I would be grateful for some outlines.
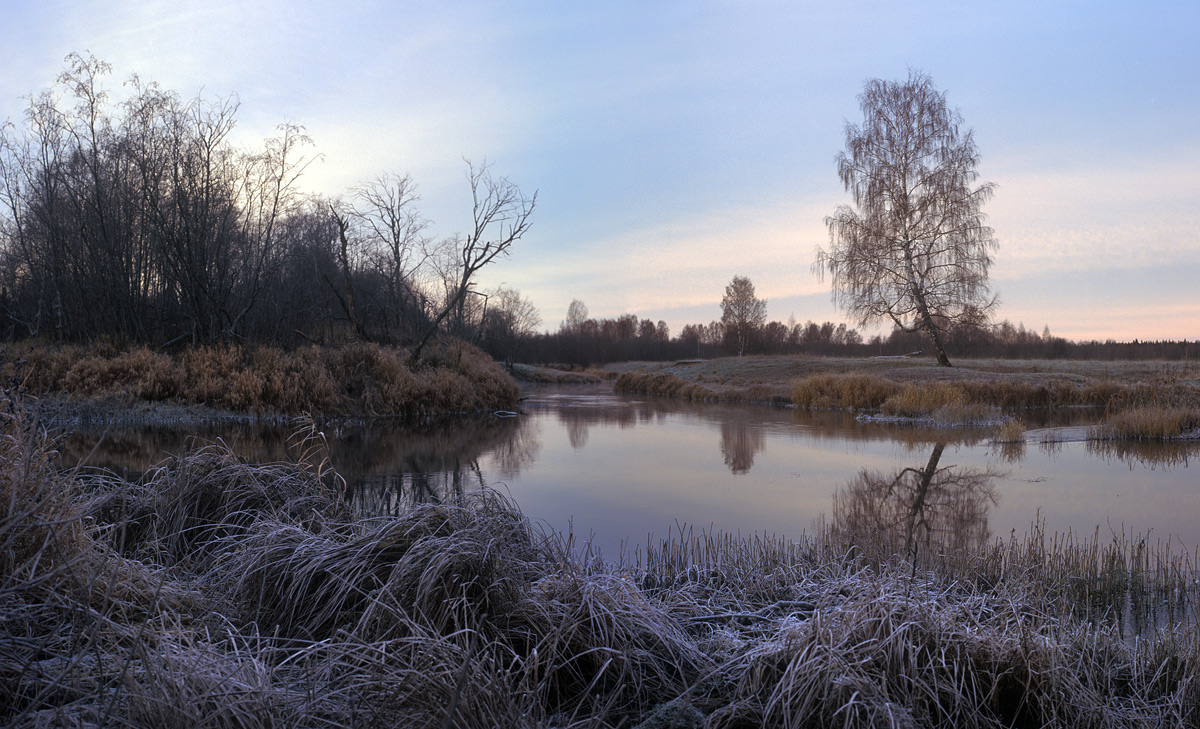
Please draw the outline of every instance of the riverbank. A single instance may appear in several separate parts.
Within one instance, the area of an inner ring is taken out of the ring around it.
[[[316,439],[297,461],[251,466],[217,444],[173,456],[139,482],[55,471],[48,460],[55,444],[11,400],[0,400],[0,592],[0,724],[17,727],[50,725],[203,726],[662,727],[978,726],[1200,726],[1200,656],[1194,559],[1125,534],[1118,539],[1049,537],[1037,531],[972,552],[908,551],[871,533],[824,530],[796,540],[681,532],[612,563],[598,560],[568,535],[542,532],[492,490],[449,503],[418,505],[387,518],[355,519],[346,507]]]
[[[339,347],[306,347],[291,351],[265,346],[219,346],[190,348],[172,356],[142,348],[121,351],[106,347],[8,345],[0,354],[0,383],[12,391],[42,397],[48,412],[68,423],[89,418],[137,419],[147,424],[188,422],[202,423],[249,417],[264,419],[303,414],[315,417],[419,417],[450,413],[513,409],[519,400],[519,387],[501,366],[477,348],[464,342],[448,341],[428,347],[415,363],[406,350],[366,343],[349,344]]]
[[[1144,439],[1200,438],[1200,364],[1188,362],[1118,362],[1042,360],[960,360],[955,368],[939,368],[929,360],[910,358],[848,358],[791,356],[773,356],[692,360],[673,363],[622,363],[612,368],[619,373],[614,386],[617,392],[658,395],[705,401],[764,402],[805,408],[854,410],[889,418],[944,425],[992,424],[1010,438],[1022,409],[1094,408],[1109,421],[1120,413],[1139,412],[1137,418],[1126,415],[1093,433],[1097,439]]]

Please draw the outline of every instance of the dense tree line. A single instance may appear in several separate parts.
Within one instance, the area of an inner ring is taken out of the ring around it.
[[[556,332],[531,333],[522,338],[517,361],[587,366],[619,361],[640,360],[656,361],[727,356],[742,354],[852,354],[864,351],[861,334],[843,324],[779,322],[756,323],[749,318],[737,321],[734,327],[720,321],[686,325],[673,337],[666,322],[625,314],[615,318],[590,319],[586,305],[577,300],[571,303],[567,317]]]
[[[745,329],[745,349],[739,336],[730,336],[721,321],[686,325],[673,337],[664,323],[630,314],[608,319],[589,319],[586,306],[576,300],[557,331],[537,334],[531,331],[508,342],[504,351],[516,356],[492,353],[509,361],[585,366],[632,360],[661,361],[736,356],[740,353],[760,355],[797,354],[828,356],[931,356],[927,334],[896,327],[888,335],[875,335],[867,339],[846,324],[772,321]],[[944,345],[954,356],[972,358],[1129,360],[1200,360],[1200,341],[1073,341],[1052,335],[1047,326],[1039,333],[1008,321],[994,323],[981,319],[971,322],[945,323]]]
[[[30,97],[23,124],[0,128],[0,336],[66,342],[111,341],[157,345],[248,341],[287,344],[355,338],[420,346],[437,332],[489,338],[497,342],[519,313],[497,311],[490,301],[520,309],[520,294],[478,290],[477,271],[508,251],[528,228],[536,200],[483,165],[468,164],[467,177],[474,199],[472,226],[462,235],[441,239],[431,237],[417,208],[416,183],[395,173],[355,187],[339,200],[303,194],[298,182],[316,155],[302,127],[285,123],[257,149],[240,149],[231,142],[239,104],[235,98],[186,98],[132,76],[118,102],[103,87],[111,67],[90,56],[72,55],[54,87]]]

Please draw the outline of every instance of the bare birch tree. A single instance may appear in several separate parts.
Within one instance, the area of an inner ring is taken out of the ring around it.
[[[839,177],[853,198],[854,206],[841,206],[825,221],[831,236],[829,251],[819,248],[814,268],[820,275],[831,274],[834,301],[862,325],[889,320],[906,331],[923,331],[929,338],[939,365],[951,366],[942,342],[943,329],[968,312],[986,311],[996,303],[987,286],[988,270],[996,243],[980,209],[993,193],[993,183],[976,184],[979,156],[971,130],[961,131],[962,115],[948,107],[945,96],[924,73],[911,71],[906,82],[868,81],[859,99],[864,116],[863,125],[846,124],[846,149],[837,156]]]
[[[726,287],[722,302],[722,325],[725,338],[729,340],[732,348],[736,350],[738,357],[743,356],[752,337],[766,322],[766,301],[757,298],[753,284],[748,277],[735,276]]]

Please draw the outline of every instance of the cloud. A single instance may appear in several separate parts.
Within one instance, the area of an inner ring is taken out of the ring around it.
[[[1200,157],[1200,149],[1184,147],[1169,157],[1058,170],[1032,169],[999,176],[997,196],[986,208],[1001,245],[996,261],[995,273],[1012,278],[1051,270],[1070,271],[1117,265],[1141,267],[1177,261],[1191,261],[1200,256],[1200,171],[1192,161]]]

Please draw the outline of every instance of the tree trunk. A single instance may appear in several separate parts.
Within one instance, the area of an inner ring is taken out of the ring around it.
[[[906,261],[909,277],[909,282],[919,318],[918,326],[926,332],[930,339],[939,366],[949,367],[953,366],[947,357],[937,328],[934,324],[921,288],[917,283],[912,263],[911,256],[906,256]]]
[[[923,312],[921,325],[930,338],[938,365],[945,367],[953,367],[945,352],[938,330],[933,324],[931,319],[927,311]]]

